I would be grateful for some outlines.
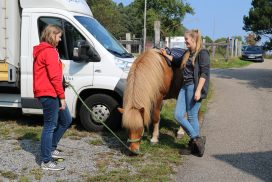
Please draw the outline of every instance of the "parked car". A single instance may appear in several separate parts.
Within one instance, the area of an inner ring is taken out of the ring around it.
[[[247,47],[247,45],[243,45],[241,48],[242,53],[243,52],[243,50],[244,52]]]
[[[263,54],[264,52],[261,46],[246,46],[244,50],[242,52],[242,58],[243,60],[247,60],[259,62],[263,62],[264,61]]]

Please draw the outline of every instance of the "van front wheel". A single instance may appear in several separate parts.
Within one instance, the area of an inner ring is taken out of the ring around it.
[[[89,131],[96,131],[96,132],[104,130],[104,126],[101,122],[105,123],[107,126],[114,130],[120,128],[121,122],[121,114],[117,111],[118,103],[115,99],[108,95],[104,94],[95,94],[90,96],[84,101],[90,110],[90,111],[82,104],[80,108],[80,120],[85,129]]]

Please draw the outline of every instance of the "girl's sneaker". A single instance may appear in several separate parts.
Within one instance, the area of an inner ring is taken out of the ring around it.
[[[65,167],[60,165],[54,161],[50,161],[46,163],[42,162],[41,164],[41,168],[45,170],[57,171],[64,170],[65,168]]]
[[[56,149],[57,150],[54,150],[51,154],[53,159],[64,159],[64,156],[60,154],[62,153],[60,151]]]

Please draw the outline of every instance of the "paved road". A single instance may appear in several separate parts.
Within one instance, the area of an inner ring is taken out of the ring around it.
[[[184,165],[178,167],[178,174],[173,181],[190,182],[239,182],[243,181],[248,182],[255,182],[259,181],[272,182],[272,60],[265,60],[265,63],[255,63],[245,68],[221,70],[223,69],[212,70],[212,82],[214,90],[214,94],[208,108],[208,112],[206,113],[202,130],[202,134],[207,136],[206,150],[202,159],[194,156],[189,156]]]

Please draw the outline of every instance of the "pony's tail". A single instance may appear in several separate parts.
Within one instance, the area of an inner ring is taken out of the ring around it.
[[[126,109],[126,107],[123,113],[123,120],[122,125],[124,128],[131,129],[138,129],[142,128],[147,124],[143,121],[150,117],[144,110],[142,107],[142,109],[132,108]]]

